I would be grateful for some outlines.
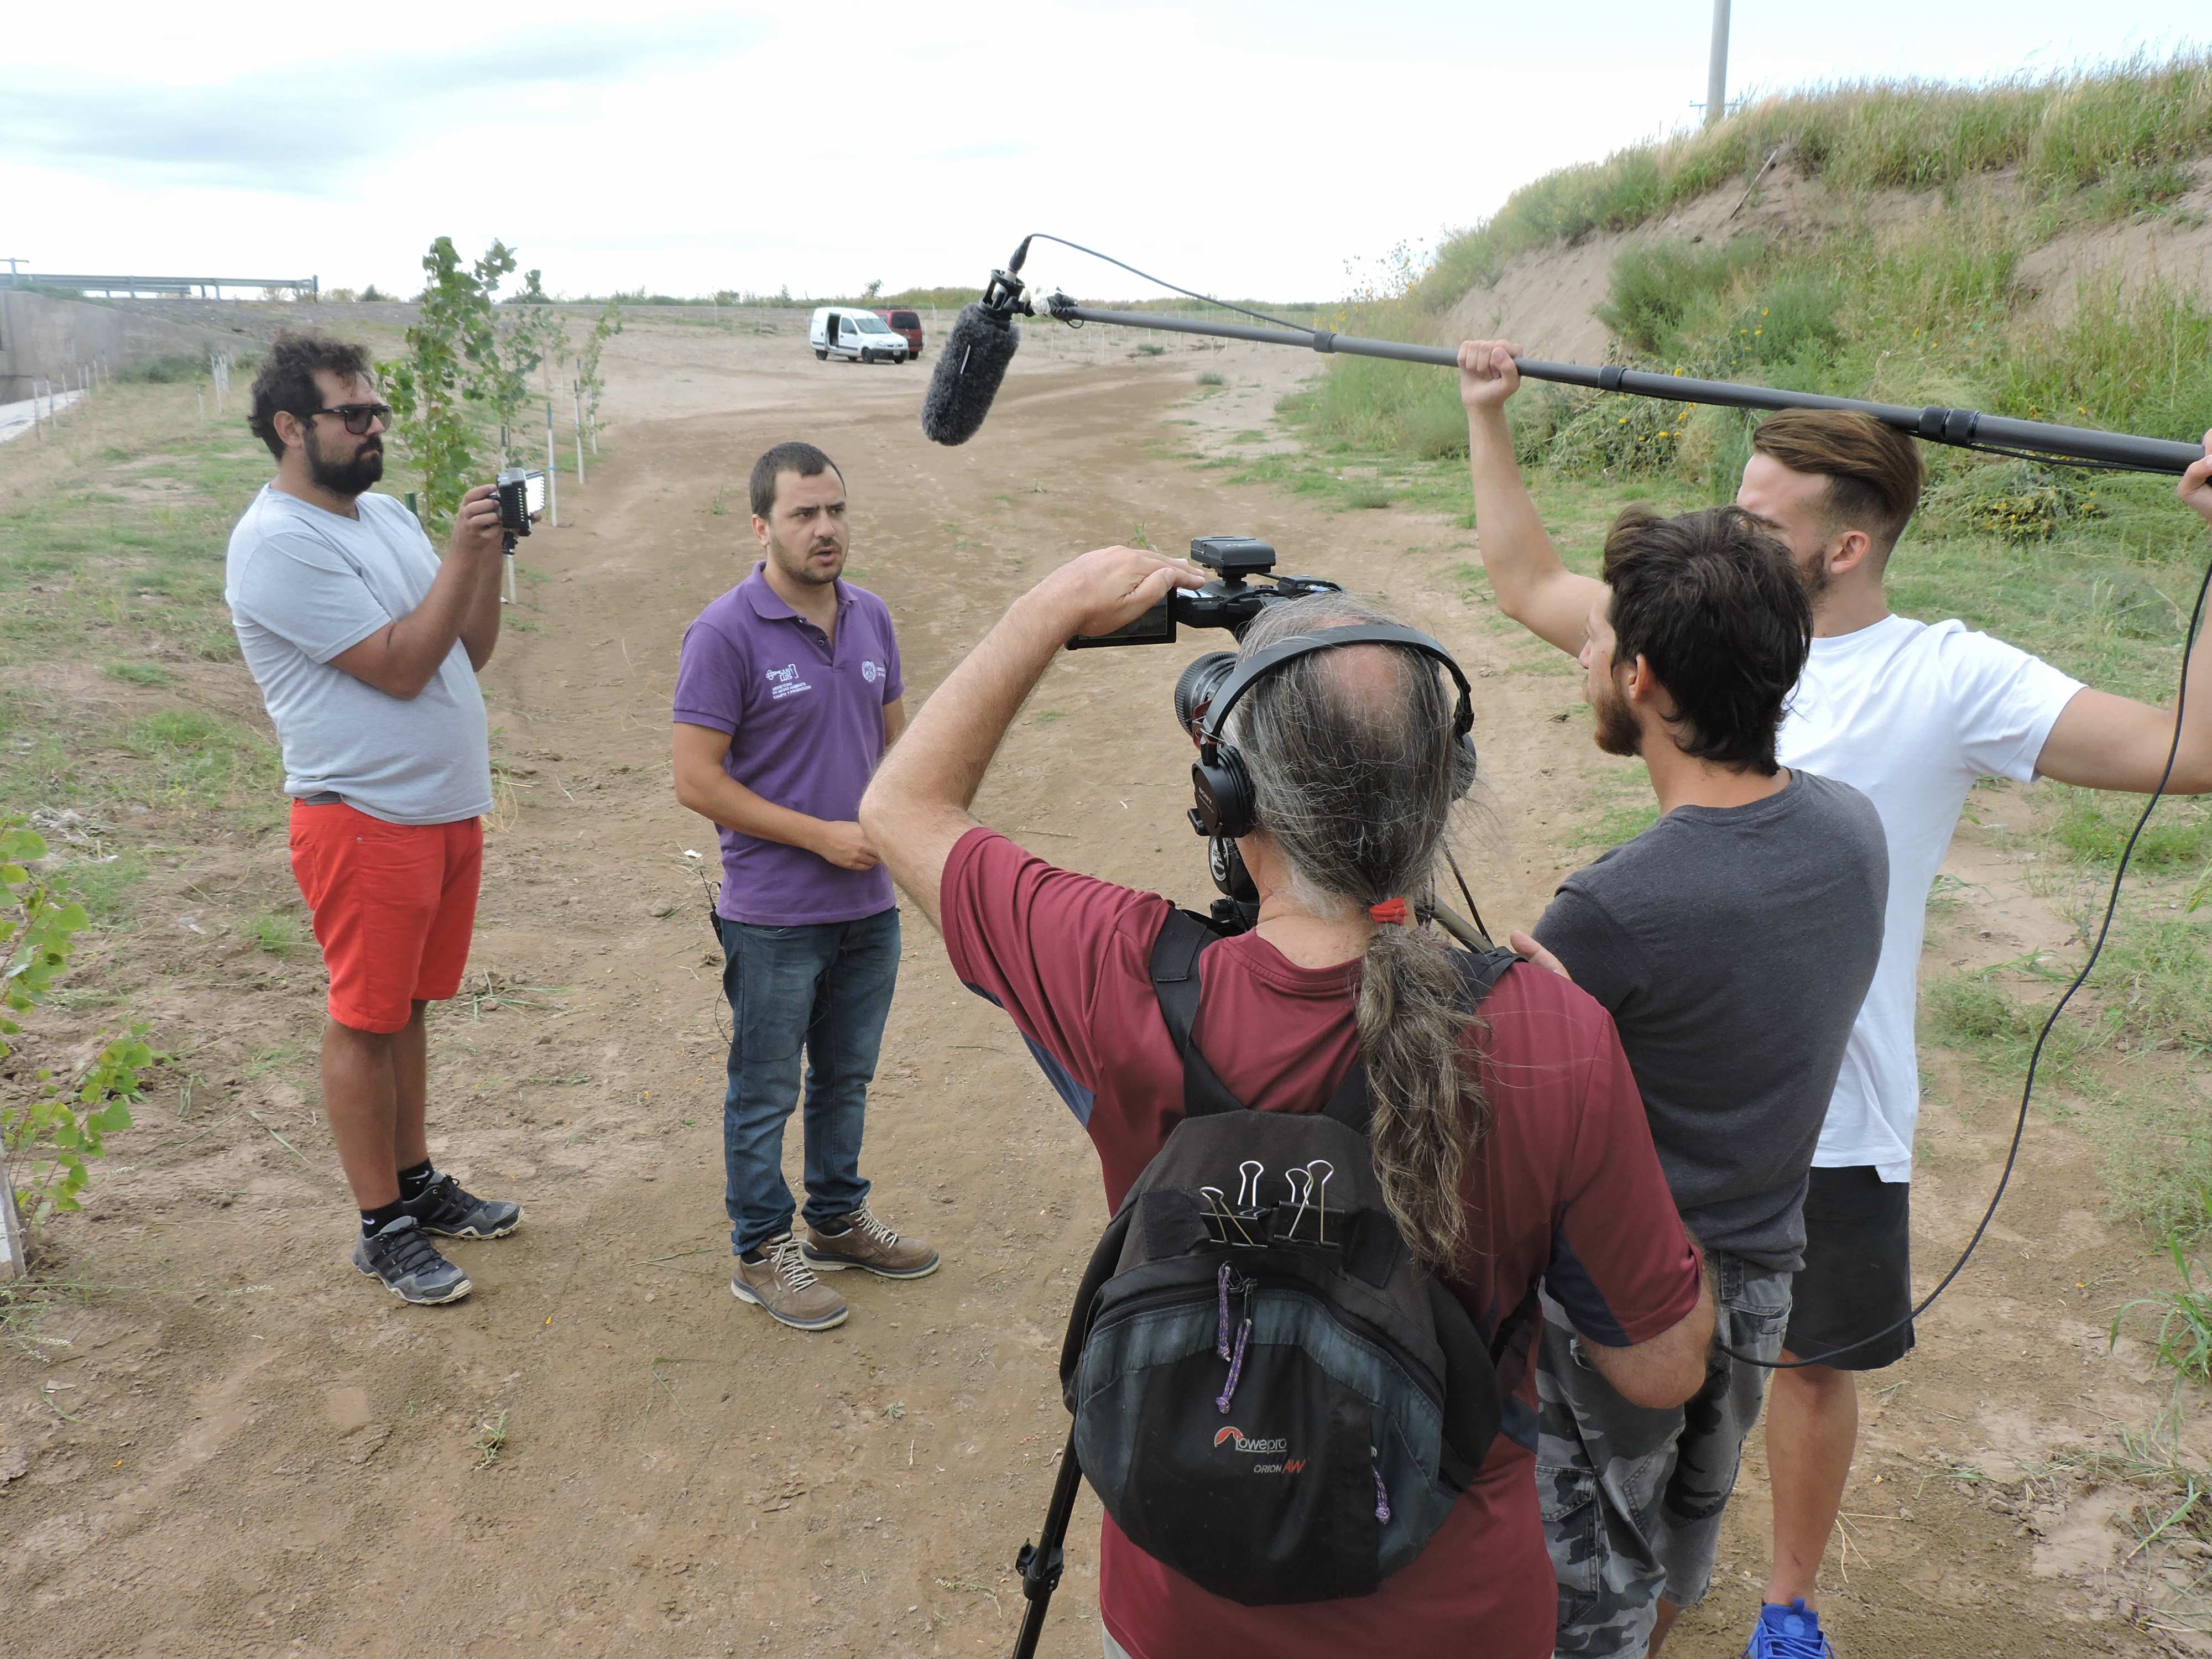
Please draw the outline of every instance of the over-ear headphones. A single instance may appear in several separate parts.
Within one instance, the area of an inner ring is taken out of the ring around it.
[[[1457,701],[1452,721],[1451,740],[1463,754],[1464,765],[1457,769],[1462,791],[1475,775],[1476,752],[1471,738],[1472,712],[1470,684],[1453,657],[1435,640],[1416,630],[1394,625],[1365,624],[1330,629],[1281,640],[1238,663],[1212,696],[1194,731],[1200,754],[1192,769],[1194,803],[1188,817],[1199,835],[1233,839],[1249,835],[1256,828],[1255,791],[1249,769],[1237,749],[1224,739],[1228,717],[1239,698],[1258,680],[1290,662],[1314,652],[1367,642],[1408,647],[1442,665],[1457,686]]]

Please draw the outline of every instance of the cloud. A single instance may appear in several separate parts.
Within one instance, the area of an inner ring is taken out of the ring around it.
[[[942,162],[955,162],[1006,160],[1026,156],[1035,150],[1036,145],[1024,142],[981,143],[932,152],[924,160]]]
[[[720,15],[657,19],[613,29],[579,27],[523,35],[512,32],[435,53],[329,58],[285,70],[194,86],[115,82],[17,88],[0,106],[0,150],[21,163],[98,173],[104,179],[315,195],[340,186],[378,158],[412,146],[441,127],[565,118],[584,94],[669,71],[695,72],[705,64],[760,43],[769,32],[758,23]]]

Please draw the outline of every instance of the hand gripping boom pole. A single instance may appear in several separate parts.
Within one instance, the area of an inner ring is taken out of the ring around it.
[[[1679,402],[1760,410],[1808,409],[1860,411],[1924,441],[1999,453],[2027,452],[2038,458],[2177,476],[2204,455],[2202,447],[2190,443],[1992,416],[1972,410],[1899,405],[1601,365],[1594,367],[1516,357],[1519,372],[1529,379]],[[1058,293],[1044,297],[1041,307],[1056,319],[1194,334],[1456,368],[1455,350],[1329,332],[1186,319],[1085,307]]]

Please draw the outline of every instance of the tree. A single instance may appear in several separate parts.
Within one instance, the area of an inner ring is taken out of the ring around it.
[[[501,279],[514,269],[514,253],[496,240],[471,269],[464,269],[450,237],[436,238],[422,263],[429,279],[419,298],[419,319],[405,331],[405,355],[380,365],[380,374],[395,412],[395,438],[420,477],[428,520],[437,528],[449,524],[463,496],[482,471],[471,404],[492,403],[503,421],[527,392],[526,381],[518,386],[501,364],[492,301]]]
[[[593,450],[597,452],[596,434],[599,401],[605,386],[600,373],[601,354],[606,340],[623,330],[623,314],[619,304],[611,300],[599,315],[577,356],[577,380],[592,436]]]
[[[104,1156],[106,1136],[132,1125],[129,1103],[143,1097],[142,1073],[155,1062],[145,1024],[129,1020],[74,1076],[58,1076],[49,1066],[0,1075],[0,1158],[21,1183],[15,1191],[28,1224],[38,1227],[54,1212],[80,1209],[79,1194],[88,1182],[88,1161]],[[87,912],[27,868],[46,856],[46,842],[18,816],[0,817],[0,1061],[9,1058],[23,1030],[17,1018],[46,1000],[65,971],[76,937],[88,925]]]

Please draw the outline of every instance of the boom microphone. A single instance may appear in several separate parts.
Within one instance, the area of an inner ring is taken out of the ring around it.
[[[1310,329],[1169,283],[1102,253],[1042,232],[1025,236],[1006,268],[994,272],[981,303],[963,309],[937,366],[921,410],[924,433],[935,441],[956,446],[978,431],[1018,342],[1013,315],[1047,316],[1069,325],[1096,324],[1184,333],[1455,368],[1456,350]],[[1988,415],[1968,409],[1896,405],[1816,393],[1639,371],[1613,363],[1595,367],[1516,358],[1523,377],[1666,401],[1756,410],[1807,409],[1859,411],[1922,441],[2045,462],[2164,474],[2181,474],[2203,453],[2197,444]],[[1265,327],[1085,307],[1056,291],[1031,304],[1018,274],[1035,239],[1052,241],[1102,259],[1188,297],[1252,318]]]
[[[930,440],[950,447],[964,443],[980,429],[1020,341],[1009,308],[973,302],[961,310],[944,344],[923,401],[921,417],[923,432]]]

